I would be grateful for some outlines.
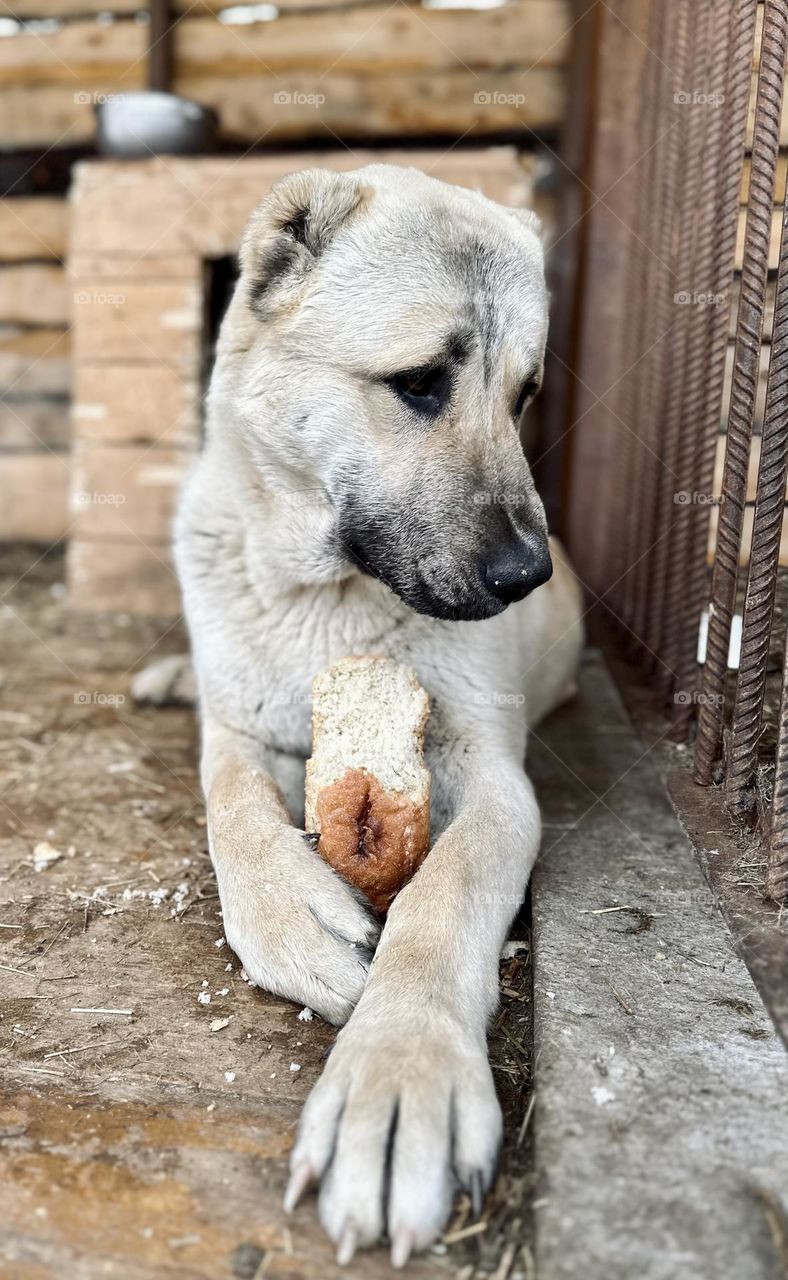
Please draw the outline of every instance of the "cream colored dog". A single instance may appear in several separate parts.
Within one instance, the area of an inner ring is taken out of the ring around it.
[[[242,245],[240,281],[222,327],[209,397],[206,445],[184,492],[177,524],[176,553],[191,635],[203,732],[202,777],[226,937],[254,982],[345,1025],[305,1109],[292,1157],[288,1210],[311,1182],[320,1182],[319,1214],[341,1260],[387,1235],[395,1266],[434,1240],[447,1220],[456,1189],[468,1189],[477,1212],[494,1172],[502,1125],[484,1038],[498,993],[498,957],[539,847],[541,820],[523,766],[527,726],[570,693],[580,645],[580,593],[555,545],[553,577],[544,513],[518,439],[519,418],[540,385],[548,324],[543,257],[535,218],[409,170],[376,165],[350,174],[311,171],[286,178],[253,214]],[[363,900],[320,859],[303,833],[304,761],[310,750],[310,684],[316,671],[349,654],[386,654],[414,668],[431,698],[426,757],[433,779],[433,847],[422,868],[394,902],[383,931]],[[162,698],[180,668],[173,662],[143,676],[136,689]]]

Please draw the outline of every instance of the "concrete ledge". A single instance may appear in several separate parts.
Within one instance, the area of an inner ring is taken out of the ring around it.
[[[584,667],[580,698],[536,731],[530,751],[530,766],[542,799],[545,824],[543,850],[533,878],[536,1085],[535,1142],[539,1187],[535,1204],[538,1280],[721,1280],[772,1280],[785,1275],[786,1201],[788,1182],[788,1060],[746,969],[739,959],[646,749],[637,738],[601,658],[592,654]]]

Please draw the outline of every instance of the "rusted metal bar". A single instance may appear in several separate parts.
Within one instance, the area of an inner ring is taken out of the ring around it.
[[[637,590],[648,555],[652,534],[649,497],[653,490],[659,441],[655,410],[655,384],[661,344],[670,323],[665,323],[666,261],[662,256],[666,238],[663,232],[667,211],[661,200],[665,162],[663,142],[671,126],[670,22],[673,4],[651,5],[651,47],[654,53],[649,99],[650,126],[645,164],[631,175],[645,195],[644,238],[647,251],[644,255],[644,270],[639,305],[643,318],[643,339],[640,344],[641,362],[636,372],[636,393],[633,399],[633,416],[628,423],[637,434],[637,442],[629,504],[629,518],[626,539],[629,552],[629,563],[624,581],[622,613],[630,629],[630,648],[637,654],[643,651],[643,637],[636,623]]]
[[[665,697],[673,684],[673,673],[664,653],[664,636],[667,625],[664,608],[669,548],[676,508],[675,497],[680,490],[680,478],[676,468],[677,462],[689,322],[689,307],[677,305],[667,356],[671,373],[662,422],[662,470],[660,475],[656,540],[646,633],[647,643],[660,660],[654,673],[657,686]],[[690,276],[697,215],[700,133],[703,113],[689,112],[686,124],[679,115],[680,151],[676,191],[678,198],[675,259],[674,294],[685,288]],[[702,32],[701,13],[708,13],[708,4],[699,9],[679,4],[676,13],[677,74],[676,96],[684,94],[697,62],[698,37]],[[677,113],[686,104],[678,100]]]
[[[658,502],[662,457],[662,411],[667,383],[670,330],[675,319],[673,261],[673,231],[680,150],[679,106],[673,99],[679,83],[683,84],[683,68],[676,72],[678,50],[676,36],[679,31],[675,2],[664,7],[665,17],[661,55],[662,64],[661,105],[658,120],[657,168],[652,205],[656,220],[656,270],[650,283],[655,299],[653,344],[644,382],[644,401],[641,412],[647,428],[651,452],[644,473],[644,489],[637,500],[644,535],[633,577],[632,628],[639,641],[642,659],[648,668],[655,656],[649,649],[646,631],[646,617],[654,556],[653,549],[658,536]]]
[[[710,289],[715,303],[709,310],[708,346],[702,399],[698,406],[696,441],[696,490],[699,501],[694,507],[686,560],[685,607],[689,625],[684,633],[679,664],[679,687],[695,690],[697,679],[697,636],[701,612],[708,599],[707,552],[717,445],[719,439],[730,305],[730,290],[733,276],[756,26],[757,0],[733,0],[725,82],[724,124],[718,157],[719,173],[717,204],[709,226],[715,237]],[[686,726],[678,726],[681,737]]]
[[[619,313],[619,323],[622,327],[623,367],[617,384],[607,398],[615,440],[614,501],[608,516],[608,541],[612,581],[604,599],[616,621],[624,621],[624,588],[632,552],[632,497],[634,476],[641,446],[635,412],[640,361],[646,338],[646,308],[644,304],[649,249],[645,240],[649,205],[649,183],[645,180],[635,181],[634,175],[649,153],[651,124],[653,119],[656,71],[655,45],[659,35],[660,15],[655,5],[646,7],[649,21],[643,27],[643,67],[632,140],[632,164],[618,178],[619,189],[630,193],[632,216],[628,221],[627,278]],[[633,9],[632,17],[642,17],[646,8]]]
[[[783,676],[779,731],[775,768],[772,808],[772,827],[768,854],[767,895],[775,901],[779,901],[788,895],[788,631],[783,658]]]
[[[726,779],[727,799],[732,808],[741,815],[753,811],[756,803],[757,750],[760,733],[779,559],[788,472],[788,205],[787,201],[784,209],[770,361],[758,476],[751,553],[743,620],[742,641]]]
[[[678,687],[673,700],[671,737],[677,741],[686,741],[696,710],[697,648],[700,608],[687,592],[690,547],[696,542],[699,525],[707,531],[710,495],[704,485],[712,486],[713,473],[707,476],[698,465],[704,458],[698,439],[706,424],[705,404],[709,391],[709,360],[715,313],[719,312],[717,323],[727,327],[728,312],[722,303],[729,300],[729,278],[717,295],[715,291],[719,222],[719,187],[726,177],[720,163],[726,122],[724,116],[729,60],[732,10],[729,3],[722,7],[709,34],[711,50],[706,108],[708,120],[701,162],[699,227],[695,250],[694,279],[695,290],[688,303],[692,310],[684,406],[680,433],[677,471],[688,484],[683,496],[688,499],[677,510],[678,519],[668,564],[667,612],[677,620],[675,657]]]
[[[737,578],[746,494],[748,466],[757,383],[768,270],[768,257],[788,39],[788,0],[766,0],[764,14],[741,286],[717,544],[712,577],[706,660],[701,691],[695,763],[695,779],[708,785],[720,749],[724,707],[724,685]]]
[[[662,595],[663,621],[660,650],[664,664],[657,676],[657,686],[666,698],[674,691],[684,610],[683,596],[677,588],[676,577],[684,572],[679,557],[684,540],[691,494],[692,477],[685,437],[685,407],[691,363],[694,324],[692,299],[695,293],[697,242],[702,219],[698,215],[702,204],[701,169],[709,123],[708,96],[709,56],[712,10],[711,0],[701,0],[698,9],[689,76],[690,82],[685,93],[689,118],[686,128],[688,137],[687,172],[683,189],[679,244],[677,291],[674,296],[678,311],[684,313],[674,332],[680,335],[681,346],[675,357],[676,391],[670,400],[667,433],[671,443],[671,473],[675,480],[671,528],[666,540],[665,582]]]
[[[623,180],[636,186],[636,215],[629,252],[629,285],[623,317],[626,340],[626,371],[619,386],[617,427],[622,438],[622,457],[619,464],[621,499],[619,522],[615,542],[615,587],[608,602],[627,627],[632,622],[633,566],[637,562],[641,513],[637,506],[636,495],[642,493],[647,454],[645,414],[643,410],[643,387],[654,323],[652,316],[654,301],[655,256],[652,247],[656,240],[655,164],[659,138],[661,63],[659,51],[664,46],[665,5],[651,5],[646,44],[651,53],[640,98],[637,135],[637,160]],[[633,635],[629,631],[628,640],[632,645]]]

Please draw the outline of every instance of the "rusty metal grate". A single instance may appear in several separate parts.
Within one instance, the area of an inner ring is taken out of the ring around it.
[[[788,225],[785,199],[788,0],[616,0],[595,15],[593,88],[587,212],[594,211],[582,248],[584,301],[577,317],[575,350],[566,356],[576,381],[568,415],[570,426],[568,531],[573,556],[592,598],[614,622],[623,645],[655,691],[675,742],[691,743],[695,785],[716,790],[720,806],[748,823],[769,848],[764,890],[775,901],[788,896],[788,649],[782,645],[782,691],[777,733],[770,747],[764,735],[764,704],[775,647],[775,600],[788,593],[788,548],[782,534],[788,469]],[[635,84],[637,111],[621,112],[621,102]],[[764,403],[758,383],[768,363]],[[738,661],[729,662],[733,632]]]

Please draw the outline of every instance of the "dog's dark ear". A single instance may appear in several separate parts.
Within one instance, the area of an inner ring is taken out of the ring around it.
[[[365,193],[360,183],[352,174],[335,173],[325,170],[308,170],[288,176],[275,186],[251,217],[241,245],[240,258],[242,273],[247,282],[249,305],[260,314],[268,314],[278,305],[291,299],[341,227],[363,202]]]

